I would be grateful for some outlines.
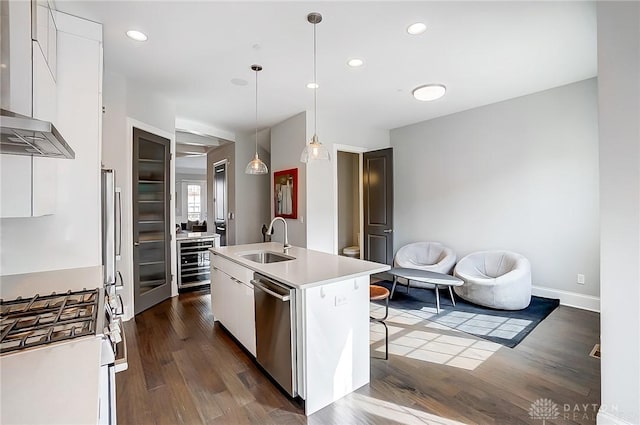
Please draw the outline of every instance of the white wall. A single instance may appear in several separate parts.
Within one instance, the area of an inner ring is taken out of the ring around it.
[[[270,173],[263,175],[249,175],[245,174],[246,165],[255,157],[255,132],[250,133],[236,133],[235,138],[235,155],[238,165],[235,170],[236,176],[235,182],[236,194],[235,219],[236,223],[236,244],[242,244],[262,242],[262,236],[261,229],[263,224],[268,225],[271,219]],[[271,171],[270,154],[260,146],[270,145],[270,128],[258,132],[258,155]]]
[[[112,72],[105,72],[104,78],[103,103],[105,110],[103,117],[103,135],[102,162],[104,167],[114,169],[116,173],[116,185],[121,188],[123,214],[122,229],[122,260],[117,264],[128,290],[123,293],[123,301],[125,305],[125,319],[130,319],[133,314],[133,258],[132,187],[133,182],[132,169],[132,155],[133,151],[131,127],[133,125],[171,140],[171,153],[175,152],[175,104],[151,92],[144,90],[140,85],[127,83],[123,76]],[[175,276],[176,261],[175,244],[171,244],[171,262],[172,272]],[[175,228],[175,199],[171,200],[171,228]],[[172,178],[171,193],[175,193],[174,178],[175,169],[173,160],[170,169]],[[174,294],[178,292],[174,277]]]
[[[600,145],[601,272],[601,338],[602,350],[601,373],[601,408],[598,418],[598,424],[640,424],[640,119],[640,5],[636,2],[599,2],[597,7],[598,27],[598,78]]]
[[[307,247],[307,227],[306,223],[307,217],[307,168],[305,164],[300,162],[300,155],[305,145],[307,137],[307,125],[306,112],[302,112],[276,125],[271,128],[271,155],[270,182],[272,182],[274,172],[298,167],[298,219],[286,219],[288,226],[288,238],[291,245],[302,247]],[[282,223],[275,225],[273,241],[283,241]],[[274,216],[274,197],[272,183],[270,183],[270,217]]]
[[[599,229],[597,88],[595,78],[424,122],[390,131],[394,151],[395,193],[394,249],[417,240],[440,241],[453,248],[459,258],[473,251],[489,249],[506,249],[521,253],[531,261],[533,285],[579,293],[595,297],[599,296]],[[577,273],[585,275],[586,285],[576,284]]]
[[[58,35],[57,65],[58,119],[55,125],[75,152],[75,160],[57,159],[45,159],[56,163],[57,194],[56,211],[54,215],[32,218],[0,219],[0,274],[4,275],[101,265],[100,137],[100,106],[101,25],[67,15]],[[95,35],[94,40],[84,32],[78,32],[75,24],[79,21]]]
[[[388,130],[371,127],[343,117],[337,117],[326,114],[321,114],[318,123],[318,136],[321,143],[327,147],[332,156],[330,162],[313,162],[307,165],[307,214],[308,218],[307,247],[311,249],[337,254],[338,244],[336,239],[337,231],[337,147],[354,147],[356,151],[365,151],[385,148],[390,145],[389,134]],[[309,124],[307,141],[314,132]]]

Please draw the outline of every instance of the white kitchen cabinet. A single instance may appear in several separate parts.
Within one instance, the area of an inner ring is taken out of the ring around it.
[[[253,356],[256,356],[256,339],[255,316],[255,304],[253,284],[246,284],[243,282],[238,282],[235,293],[237,302],[236,309],[238,317],[237,324],[237,333],[236,337],[247,349]]]
[[[37,46],[50,72],[55,80],[57,67],[57,27],[55,19],[53,7],[48,0],[38,0],[32,3],[32,14],[35,14],[34,21],[35,25],[32,30],[32,36],[37,45],[34,45],[34,51]]]
[[[52,122],[55,126],[57,123],[57,91],[56,82],[39,47],[37,42],[34,41],[32,50],[33,58],[33,118]]]
[[[221,322],[230,330],[234,323],[232,318],[233,314],[233,307],[228,301],[232,296],[232,289],[234,284],[229,276],[221,270],[212,266],[211,275],[211,286],[212,308],[215,320]]]
[[[2,195],[2,202],[0,202],[0,217],[27,217],[31,215],[31,179],[32,157],[24,156],[4,155],[0,155],[0,192]]]
[[[36,31],[43,44],[32,40],[30,3],[17,1],[22,4],[11,4],[8,16],[3,16],[3,21],[8,20],[11,31],[8,87],[3,87],[3,93],[6,88],[10,96],[3,96],[3,109],[57,124],[57,90],[55,78],[47,61],[55,64],[57,53],[57,32],[52,13],[48,7],[38,6]],[[0,204],[0,217],[34,217],[54,214],[56,209],[57,181],[57,158],[23,157],[3,154],[1,159],[2,197]],[[42,49],[51,57],[46,59]],[[25,74],[29,82],[24,84]]]
[[[25,217],[35,217],[53,214],[56,208],[56,197],[57,187],[56,183],[57,163],[58,159],[10,155],[3,154],[0,160],[1,175],[0,179],[2,199],[0,203],[0,217],[4,218]]]
[[[2,109],[26,116],[30,116],[32,112],[32,50],[31,23],[31,3],[23,1],[3,2],[1,10],[3,46],[1,50],[2,63],[9,66],[0,68],[0,76],[2,90],[0,98],[0,102]],[[8,49],[4,47],[6,31],[8,32]]]
[[[253,275],[253,271],[216,255],[212,255],[211,264],[212,269],[211,276],[211,285],[212,307],[215,320],[220,321],[235,338],[254,356],[256,355],[255,310],[253,286],[250,281]]]

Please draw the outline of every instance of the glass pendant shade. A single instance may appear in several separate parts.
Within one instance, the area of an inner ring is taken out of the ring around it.
[[[306,145],[301,155],[300,162],[307,163],[314,160],[330,160],[330,155],[328,149],[318,141],[317,135],[314,135],[310,143]]]
[[[259,159],[258,152],[258,76],[258,72],[262,70],[262,66],[254,64],[250,67],[255,73],[255,155],[254,159],[249,162],[245,169],[245,173],[251,175],[263,175],[268,173],[268,168],[264,162]]]
[[[260,160],[256,152],[254,159],[247,164],[245,171],[246,174],[255,175],[268,174],[268,168],[264,162]]]

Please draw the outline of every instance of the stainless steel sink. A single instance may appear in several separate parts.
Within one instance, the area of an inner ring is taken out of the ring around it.
[[[256,252],[250,252],[242,254],[239,254],[240,257],[253,262],[264,264],[274,263],[278,262],[294,260],[296,258],[283,254],[270,251],[258,251]]]

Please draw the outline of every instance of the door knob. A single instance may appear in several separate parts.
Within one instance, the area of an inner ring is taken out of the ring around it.
[[[382,232],[387,233],[392,233],[393,230],[391,229],[386,229]]]
[[[137,246],[135,247],[139,246],[139,242],[134,242],[134,246]]]

